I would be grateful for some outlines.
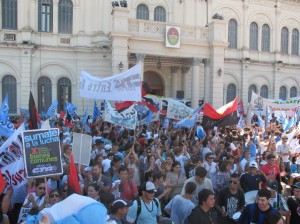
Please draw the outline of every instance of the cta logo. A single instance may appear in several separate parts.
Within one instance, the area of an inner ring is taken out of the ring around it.
[[[55,166],[49,166],[47,167],[37,167],[32,170],[32,173],[35,174],[46,173],[44,172],[48,173],[51,173],[56,171],[57,169],[57,167]]]

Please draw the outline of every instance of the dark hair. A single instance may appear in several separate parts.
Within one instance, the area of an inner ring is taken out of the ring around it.
[[[267,189],[260,189],[259,191],[258,189],[257,197],[266,197],[268,199],[272,198],[271,197],[271,192]]]
[[[171,172],[172,171],[174,171],[174,168],[179,165],[180,166],[181,166],[180,162],[176,161],[175,160],[172,164]]]
[[[232,175],[229,177],[234,178],[235,178],[239,179],[239,175],[236,173],[232,173],[234,174],[230,174]]]
[[[120,156],[116,156],[112,159],[111,163],[111,167],[115,165],[114,164],[120,161],[122,161],[122,158]]]
[[[281,219],[282,219],[282,215],[278,212],[271,212],[267,213],[267,214],[265,218],[264,224],[272,224],[276,223],[275,224]]]
[[[205,160],[208,160],[209,157],[215,155],[211,152],[209,152],[205,154]]]
[[[37,187],[41,184],[45,184],[45,180],[42,178],[37,178],[39,179],[35,179],[35,187]]]
[[[203,160],[201,156],[195,156],[195,158],[194,156],[192,160],[193,164],[197,164],[200,160],[203,164]],[[208,153],[207,152],[207,154],[208,154]]]
[[[156,172],[152,175],[153,179],[153,183],[156,179],[160,179],[162,176],[162,174],[160,172]]]
[[[92,183],[87,186],[89,187],[94,187],[95,191],[99,192],[100,190],[100,189],[99,185],[95,183]]]
[[[185,187],[185,193],[188,194],[193,194],[196,189],[197,186],[196,183],[192,182],[188,182]]]
[[[100,202],[104,204],[107,209],[109,210],[110,208],[111,203],[115,200],[115,198],[114,194],[113,194],[110,192],[101,192],[100,195]]]
[[[59,197],[61,197],[61,193],[58,189],[54,189],[50,191],[49,196],[53,193],[56,192],[58,193]]]
[[[199,205],[202,205],[203,203],[204,202],[208,199],[210,195],[214,195],[214,192],[208,189],[202,189],[198,194]]]
[[[203,167],[200,166],[196,168],[195,175],[201,178],[205,177],[207,174],[207,170]]]
[[[71,147],[71,145],[69,144],[65,145],[63,148],[64,152],[66,152],[67,149]]]
[[[123,166],[121,166],[118,171],[119,175],[121,172],[127,171],[127,174],[129,172],[127,167]]]

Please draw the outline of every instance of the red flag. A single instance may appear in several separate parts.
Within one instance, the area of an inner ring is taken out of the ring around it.
[[[64,113],[61,109],[59,120],[60,119],[64,119],[65,114]]]
[[[72,119],[70,114],[67,112],[67,115],[65,120],[65,124],[67,127],[71,127],[74,125],[71,123],[71,119]]]
[[[74,159],[73,153],[72,155],[71,153],[70,160],[70,164],[68,180],[68,195],[72,194],[73,193],[82,194],[81,189],[79,183],[78,175],[75,164]]]
[[[38,129],[38,125],[40,122],[39,116],[37,111],[34,99],[32,94],[30,91],[29,106],[29,114],[30,116],[29,129]]]
[[[223,127],[237,124],[239,119],[237,116],[237,98],[235,98],[235,100],[223,106],[217,110],[216,110],[208,103],[205,104],[204,108],[204,112],[202,121],[202,125],[204,129],[211,129],[215,127]]]
[[[5,187],[6,184],[2,175],[2,171],[0,169],[0,194],[4,191]]]

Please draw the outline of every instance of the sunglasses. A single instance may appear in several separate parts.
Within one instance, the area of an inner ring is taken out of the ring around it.
[[[67,192],[67,189],[63,189],[62,192]]]
[[[57,194],[54,194],[50,195],[50,198],[57,198],[61,197]]]
[[[230,179],[229,183],[232,183],[236,185],[239,183],[231,180]]]
[[[215,157],[208,157],[208,159],[213,159]]]
[[[38,187],[39,190],[45,190],[45,187]]]

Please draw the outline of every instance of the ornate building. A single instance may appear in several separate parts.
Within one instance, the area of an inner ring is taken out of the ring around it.
[[[40,112],[47,109],[54,99],[59,99],[59,111],[67,100],[78,106],[78,113],[82,114],[87,104],[92,108],[92,100],[80,98],[79,93],[80,72],[83,70],[95,76],[104,77],[118,73],[137,63],[142,63],[143,73],[142,79],[147,82],[155,94],[170,97],[179,97],[190,98],[195,109],[199,99],[203,99],[217,108],[237,97],[247,103],[253,90],[265,98],[285,98],[297,96],[300,89],[300,59],[299,54],[300,0],[131,0],[127,0],[127,7],[113,6],[111,0],[1,0],[0,35],[0,93],[3,99],[7,91],[9,95],[10,113],[18,113],[18,108],[28,108],[29,90],[33,93]]]

